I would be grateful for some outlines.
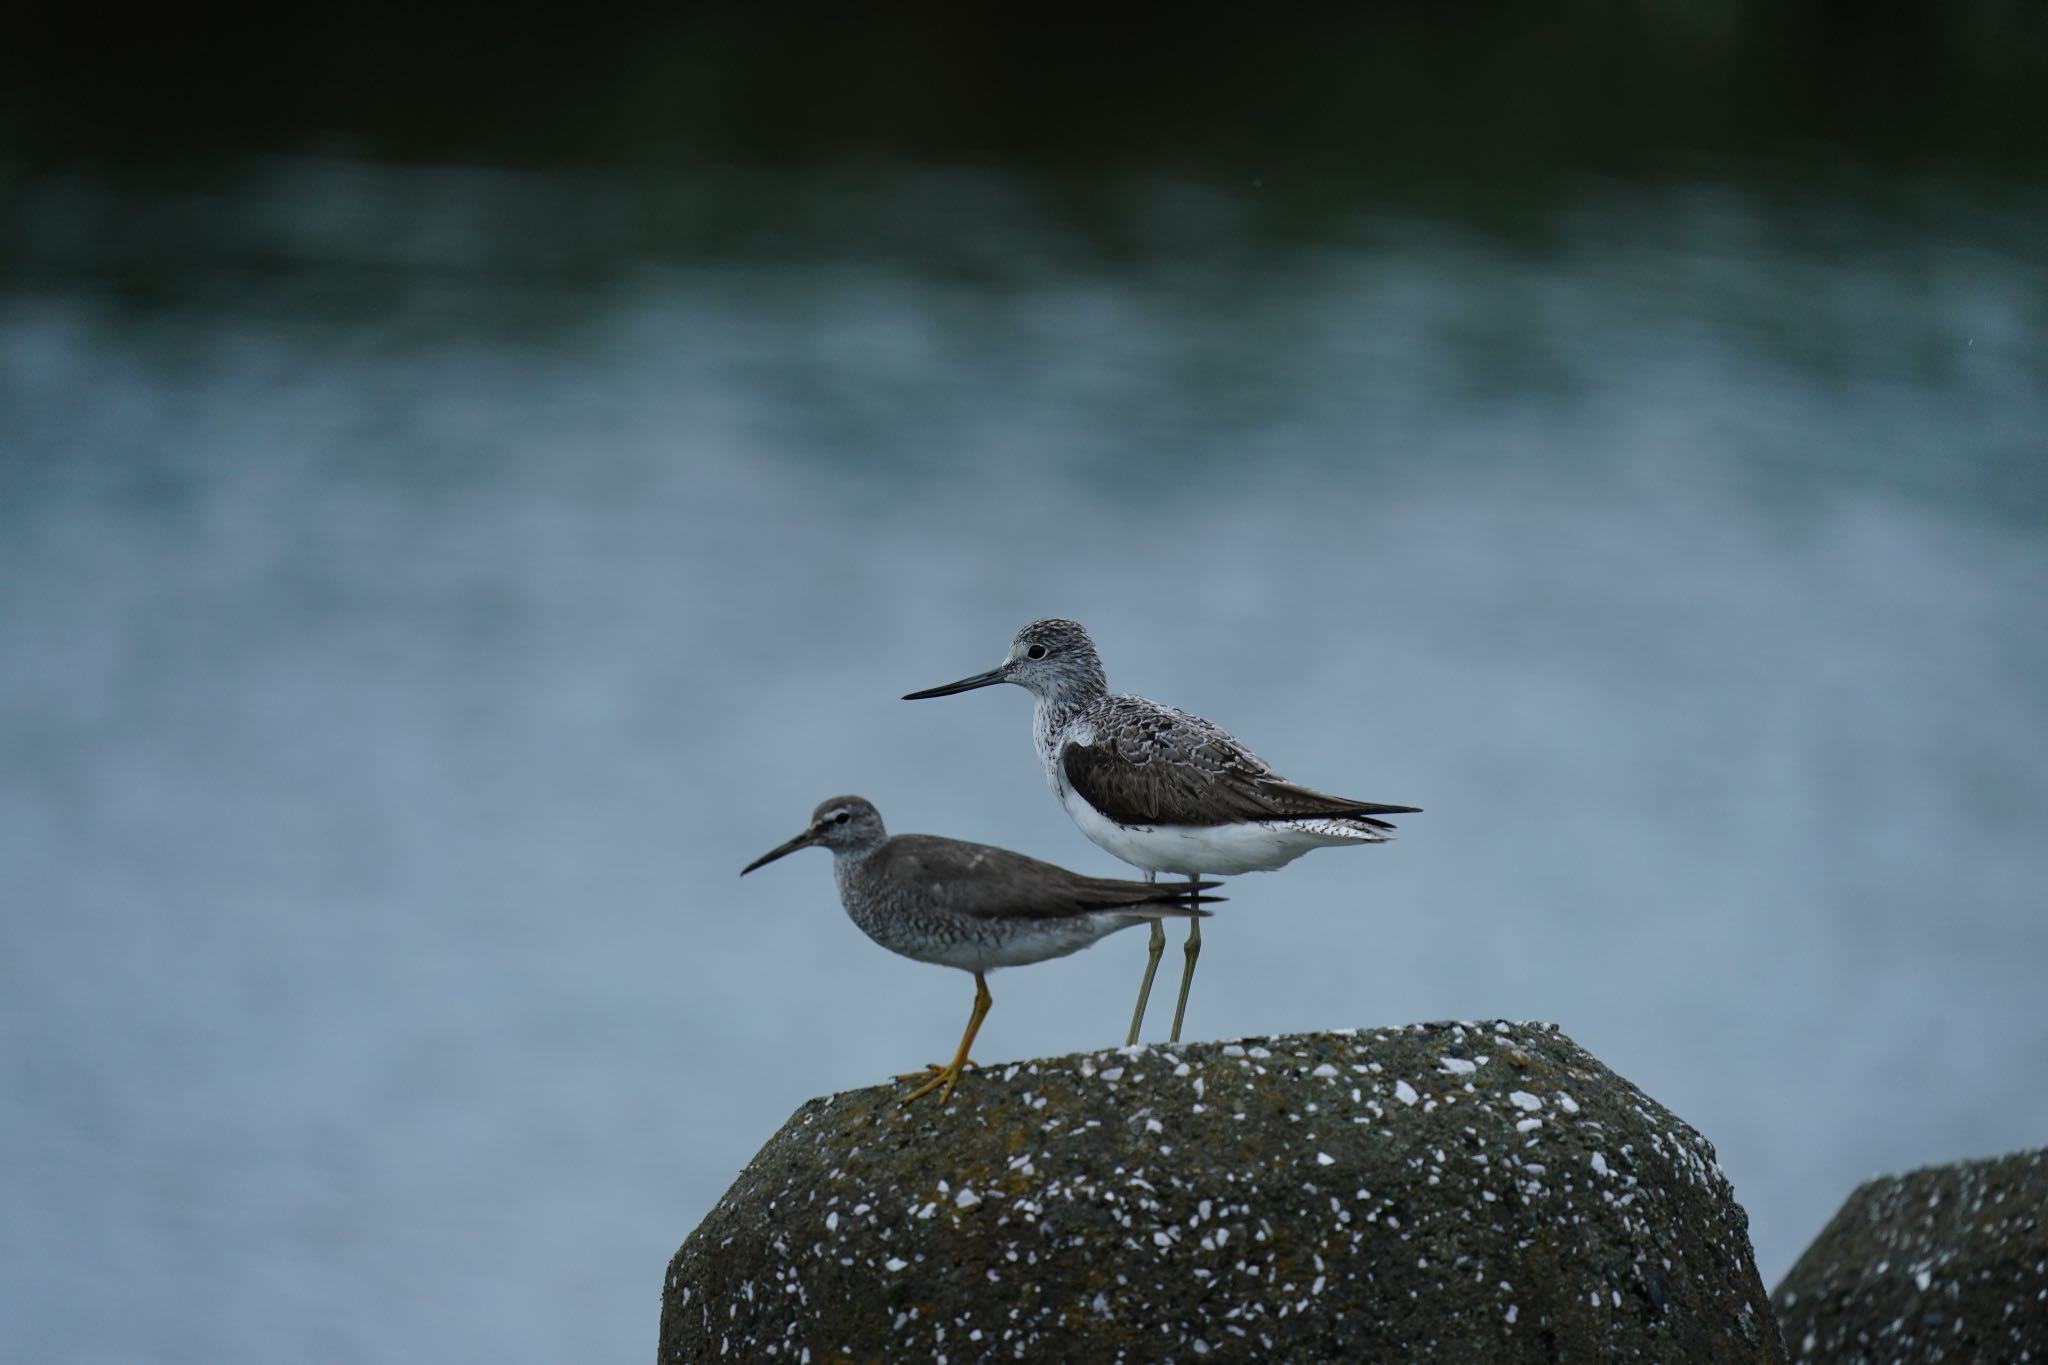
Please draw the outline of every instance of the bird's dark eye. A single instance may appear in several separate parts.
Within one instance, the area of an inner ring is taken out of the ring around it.
[[[1041,644],[1033,644],[1026,649],[1026,657],[1033,660],[1039,660],[1045,658],[1047,653],[1046,647]]]
[[[850,820],[850,813],[845,811],[840,811],[831,816],[833,823],[842,825],[846,823]]]

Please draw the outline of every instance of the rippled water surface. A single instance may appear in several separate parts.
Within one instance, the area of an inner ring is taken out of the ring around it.
[[[941,1056],[968,1010],[967,979],[875,950],[838,911],[822,853],[734,875],[837,791],[871,796],[894,828],[979,838],[1111,875],[1046,794],[1015,690],[906,705],[897,695],[993,665],[1025,619],[1072,614],[1095,631],[1113,683],[1211,715],[1303,782],[1425,808],[1387,848],[1320,852],[1279,873],[1236,878],[1206,940],[1189,1030],[1202,1038],[1464,1016],[1551,1019],[1715,1140],[1773,1282],[1855,1182],[1874,1172],[2041,1143],[2048,955],[2048,439],[2048,205],[2030,189],[1924,178],[1797,185],[1709,175],[1646,186],[1589,176],[1496,229],[1459,212],[1346,210],[1304,238],[1276,231],[1256,188],[1151,172],[1121,186],[1104,222],[1077,220],[1048,183],[986,167],[865,172],[849,181],[764,169],[693,187],[656,219],[698,222],[727,196],[794,235],[696,255],[636,246],[644,198],[603,173],[396,165],[328,153],[264,159],[208,191],[50,174],[17,202],[0,342],[0,1050],[1,1318],[21,1360],[617,1360],[651,1348],[666,1256],[796,1103]],[[1143,956],[1138,934],[994,982],[985,1061],[1117,1043]],[[151,213],[168,237],[114,232]]]

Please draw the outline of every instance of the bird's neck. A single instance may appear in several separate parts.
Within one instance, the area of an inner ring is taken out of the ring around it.
[[[871,858],[879,844],[843,853],[836,851],[833,861],[834,880],[842,908],[848,916],[864,933],[877,938],[886,930],[886,902],[890,899],[888,877],[881,875],[881,865]]]
[[[858,867],[882,847],[886,839],[854,846],[832,849],[835,871],[843,868]]]
[[[1040,697],[1034,715],[1034,741],[1048,782],[1055,796],[1063,800],[1065,786],[1060,751],[1074,724],[1084,712],[1088,703],[1060,697]]]
[[[1106,695],[1106,684],[1098,677],[1083,679],[1078,678],[1065,680],[1058,688],[1037,695],[1037,714],[1042,723],[1050,721],[1057,730]]]
[[[833,872],[835,884],[840,893],[842,903],[852,914],[854,905],[860,900],[859,890],[869,881],[870,860],[879,847],[878,843],[854,848],[833,850]]]
[[[1050,752],[1073,720],[1081,713],[1085,704],[1062,696],[1040,696],[1037,700],[1034,715],[1034,736],[1041,751]]]

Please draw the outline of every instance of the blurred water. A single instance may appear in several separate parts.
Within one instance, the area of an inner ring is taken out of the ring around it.
[[[1231,885],[1190,1011],[1196,1037],[1478,1016],[1551,1018],[1717,1142],[1771,1282],[1864,1175],[2043,1141],[2048,773],[2048,293],[2043,202],[1930,184],[1886,195],[1587,185],[1516,241],[1425,218],[1365,218],[1311,244],[1261,241],[1241,195],[1159,181],[1129,195],[1126,254],[1099,252],[1003,176],[904,181],[850,197],[779,189],[811,219],[862,213],[874,251],[656,258],[598,277],[490,244],[493,214],[579,201],[549,240],[610,232],[601,185],[300,162],[206,211],[248,233],[148,308],[105,284],[55,189],[22,221],[36,273],[0,303],[0,1066],[0,1321],[11,1360],[632,1359],[650,1349],[666,1256],[796,1103],[939,1056],[966,1015],[966,979],[874,950],[836,909],[823,854],[734,877],[835,791],[870,795],[893,826],[990,840],[1102,874],[1119,868],[1072,830],[1041,784],[1019,692],[904,705],[897,694],[991,665],[1026,618],[1073,614],[1096,632],[1114,684],[1205,712],[1307,783],[1427,808],[1390,848],[1326,853]],[[984,1060],[1119,1042],[1143,948],[1131,935],[1076,958],[996,978]]]

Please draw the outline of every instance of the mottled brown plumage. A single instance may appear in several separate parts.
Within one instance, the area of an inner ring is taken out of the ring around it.
[[[1376,816],[1417,812],[1417,808],[1356,800],[1317,792],[1284,779],[1227,732],[1200,717],[1136,697],[1105,696],[1088,709],[1091,743],[1064,742],[1059,750],[1062,770],[1071,788],[1110,821],[1124,825],[1215,825],[1307,818],[1354,819],[1381,830],[1394,828]]]
[[[1100,657],[1085,629],[1072,620],[1044,617],[1019,630],[1001,666],[942,686],[908,694],[907,700],[943,696],[1002,683],[1022,685],[1037,697],[1033,736],[1054,795],[1087,838],[1122,860],[1151,873],[1176,872],[1196,876],[1276,869],[1316,847],[1386,842],[1393,826],[1381,816],[1420,812],[1416,807],[1355,800],[1316,791],[1285,779],[1225,729],[1195,715],[1141,697],[1109,692]],[[1164,937],[1155,922],[1144,980],[1127,1040],[1136,1042]],[[1171,1036],[1177,1042],[1200,940],[1199,923],[1190,927],[1185,970]]]

